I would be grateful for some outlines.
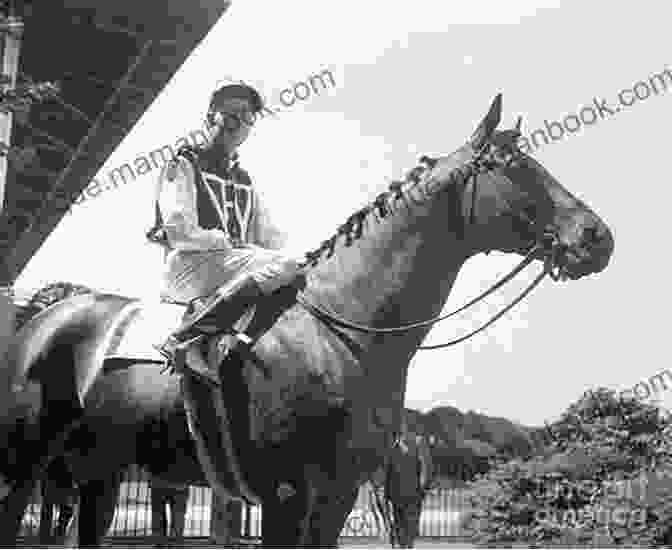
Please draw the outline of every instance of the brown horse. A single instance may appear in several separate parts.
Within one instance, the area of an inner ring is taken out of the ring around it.
[[[385,530],[393,547],[412,548],[419,534],[420,518],[423,502],[427,494],[434,486],[436,479],[429,441],[425,435],[403,430],[401,435],[395,442],[387,457],[382,474],[382,491],[373,484],[373,513],[381,518]]]
[[[541,165],[516,147],[520,129],[496,131],[501,115],[501,95],[497,97],[473,136],[452,155],[428,160],[369,205],[353,214],[318,250],[307,254],[306,287],[280,307],[271,299],[260,305],[260,315],[277,306],[280,312],[259,333],[250,355],[232,357],[219,367],[225,384],[214,388],[196,376],[184,375],[181,381],[189,425],[206,477],[216,491],[261,502],[264,508],[263,543],[270,547],[335,546],[361,482],[381,465],[389,446],[389,432],[399,432],[409,362],[433,323],[413,324],[439,314],[465,261],[477,253],[498,250],[541,260],[558,278],[575,279],[604,270],[615,246],[610,229],[587,205],[568,192]],[[0,459],[3,487],[2,544],[12,543],[19,512],[33,483],[50,458],[61,454],[79,425],[91,426],[78,436],[78,448],[69,450],[74,476],[95,487],[103,500],[113,491],[121,465],[136,453],[115,442],[128,440],[128,431],[151,415],[161,415],[166,392],[179,391],[178,385],[152,386],[157,366],[145,361],[110,364],[106,356],[115,339],[128,328],[135,301],[120,296],[99,294],[64,300],[35,317],[19,333],[5,374],[7,393],[0,401],[7,440],[14,433],[14,449]],[[402,326],[403,330],[371,330]]]
[[[447,482],[451,485],[471,480],[477,475],[488,471],[495,456],[525,456],[533,450],[518,441],[516,432],[504,433],[499,439],[497,448],[483,441],[454,437],[447,441],[436,436],[423,433],[404,432],[398,443],[393,446],[384,470],[384,492],[374,500],[377,510],[385,519],[385,526],[392,545],[404,548],[412,548],[420,530],[420,517],[425,499],[431,490]],[[517,448],[519,452],[513,454],[511,450]]]
[[[173,486],[182,487],[188,482],[196,486],[207,487],[208,483],[203,473],[199,479],[194,479],[194,473],[200,466],[193,440],[189,436],[186,417],[179,393],[170,391],[173,401],[164,403],[164,410],[172,413],[146,419],[142,426],[137,426],[128,433],[135,435],[135,442],[116,440],[117,445],[126,449],[136,449],[135,461],[152,471],[161,473],[152,475],[151,493],[152,511],[152,533],[156,546],[165,545],[168,539],[165,521],[165,509],[160,512],[154,507],[166,507],[159,493],[168,492]],[[434,481],[434,470],[427,437],[404,430],[392,446],[380,474],[383,496],[373,514],[382,515],[392,545],[410,548],[417,537],[422,500]],[[70,472],[74,464],[69,464],[66,455],[55,459],[50,463],[43,481],[39,536],[39,544],[62,544],[67,540],[77,546],[87,546],[93,539],[90,529],[92,514],[84,512],[86,521],[82,539],[78,539],[78,533],[68,527],[74,516],[75,505],[80,497],[86,502],[94,500],[100,505],[102,498],[89,492],[97,490],[97,485],[90,486],[84,481],[81,492]],[[73,431],[66,445],[66,454],[81,445],[80,439],[96,429],[95,424],[84,423]],[[178,378],[156,369],[146,374],[152,378],[152,386],[159,388],[178,383]],[[178,515],[176,529],[170,533],[175,544],[183,540],[184,510],[171,508],[171,517]],[[95,535],[110,528],[103,516],[93,522]],[[117,491],[109,491],[110,502],[103,505],[101,512],[117,504]],[[58,521],[52,532],[51,526],[55,508],[59,510]],[[163,513],[163,518],[155,525],[155,512]],[[169,483],[163,478],[170,477]]]
[[[72,532],[78,494],[78,489],[75,485],[66,463],[61,459],[56,459],[50,463],[42,480],[41,489],[41,495],[40,518],[38,538],[40,544],[44,545],[51,544],[67,544],[68,534]],[[53,520],[56,515],[56,521],[52,528]]]

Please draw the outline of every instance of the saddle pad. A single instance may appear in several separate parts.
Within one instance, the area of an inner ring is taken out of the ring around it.
[[[119,333],[115,339],[115,345],[110,348],[105,358],[117,358],[159,361],[166,360],[154,346],[159,346],[164,343],[170,334],[178,328],[186,310],[186,306],[180,305],[156,302],[136,302],[127,306],[129,310],[120,314],[125,316],[125,320],[119,328]]]

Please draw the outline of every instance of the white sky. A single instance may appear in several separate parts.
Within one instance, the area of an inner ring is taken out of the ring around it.
[[[329,68],[337,86],[259,123],[241,150],[241,161],[266,197],[279,224],[289,232],[291,249],[306,250],[327,237],[356,208],[384,188],[385,182],[412,167],[420,154],[447,154],[464,143],[498,91],[504,92],[504,125],[511,125],[521,113],[528,132],[543,126],[545,119],[559,119],[602,96],[615,105],[617,92],[662,71],[670,63],[668,23],[672,8],[665,2],[496,1],[334,2],[237,0],[102,168],[101,174],[200,127],[209,95],[217,81],[229,75],[258,85],[271,105],[278,105],[282,88]],[[614,229],[617,250],[607,271],[582,281],[554,285],[548,280],[513,313],[470,342],[445,351],[419,352],[411,367],[406,404],[423,410],[435,405],[451,405],[534,424],[553,419],[586,388],[598,385],[624,389],[666,368],[667,331],[651,304],[665,312],[669,305],[667,224],[670,194],[666,162],[670,155],[666,128],[672,103],[672,89],[536,151],[535,156],[570,190],[588,202]],[[153,217],[152,190],[156,170],[127,185],[73,208],[38,252],[18,281],[17,287],[35,287],[58,280],[68,280],[129,295],[147,297],[157,295],[162,253],[143,239]],[[518,258],[494,255],[473,259],[462,272],[447,307],[460,305],[513,266]],[[520,290],[531,274],[463,320],[435,327],[427,343],[440,343],[486,319]]]

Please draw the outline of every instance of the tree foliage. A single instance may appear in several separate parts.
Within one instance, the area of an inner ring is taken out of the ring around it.
[[[559,420],[547,427],[551,442],[538,454],[526,460],[519,458],[494,462],[491,470],[468,485],[467,498],[471,510],[463,526],[477,543],[490,546],[520,543],[531,545],[601,545],[646,546],[670,544],[672,535],[672,420],[667,412],[632,398],[625,398],[608,389],[600,388],[585,394],[565,412]]]
[[[30,79],[13,83],[7,75],[0,75],[0,113],[12,113],[16,122],[21,125],[28,124],[30,112],[33,105],[58,98],[60,93],[60,85],[55,82],[35,82]],[[7,143],[0,143],[0,155],[7,156],[8,160],[17,171],[22,171],[27,166],[35,162],[37,155],[37,149],[33,146],[20,147],[15,145],[11,146]]]

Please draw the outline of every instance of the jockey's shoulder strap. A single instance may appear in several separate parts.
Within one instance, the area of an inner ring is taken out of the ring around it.
[[[147,231],[146,236],[149,241],[168,247],[168,241],[163,224],[162,217],[159,206],[159,198],[162,190],[163,180],[161,176],[165,174],[167,170],[176,169],[181,157],[189,161],[195,172],[195,181],[202,180],[196,151],[191,146],[182,146],[167,163],[158,179],[155,187],[154,200],[155,217],[153,226]]]

